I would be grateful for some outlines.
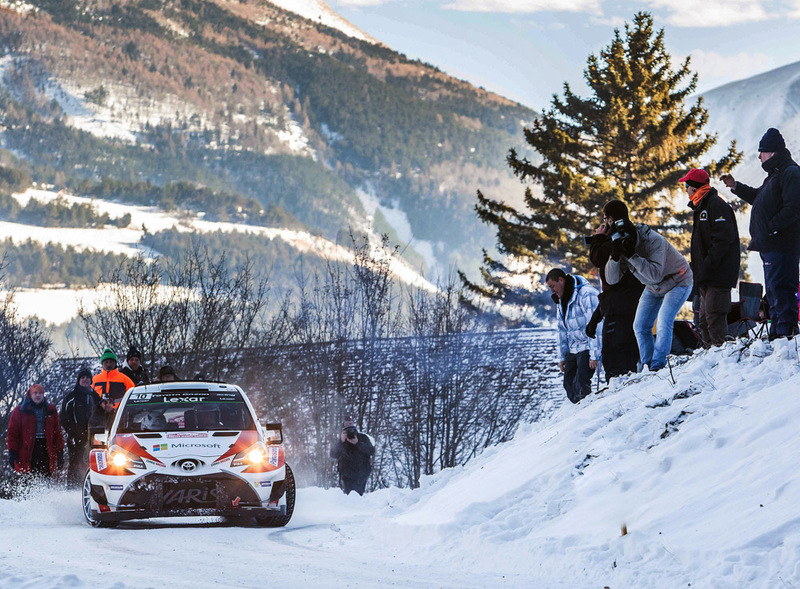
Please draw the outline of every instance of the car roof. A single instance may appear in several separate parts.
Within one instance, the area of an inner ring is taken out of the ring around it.
[[[162,391],[182,390],[223,391],[230,391],[235,390],[243,393],[239,387],[232,384],[217,382],[195,381],[172,381],[174,382],[157,383],[135,386],[132,390],[136,392],[147,392],[152,393]]]

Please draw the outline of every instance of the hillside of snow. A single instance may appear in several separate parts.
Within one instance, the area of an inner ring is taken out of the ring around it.
[[[772,342],[742,340],[711,351],[701,351],[674,368],[615,379],[608,389],[574,406],[566,403],[547,420],[522,428],[511,442],[489,449],[468,464],[424,479],[419,490],[386,489],[363,496],[344,496],[337,489],[301,488],[294,517],[285,529],[269,530],[199,518],[126,523],[114,530],[94,530],[82,523],[79,491],[41,491],[22,501],[0,499],[0,588],[197,586],[201,587],[445,587],[505,587],[561,589],[771,588],[800,586],[800,483],[795,454],[799,441],[800,350],[798,342],[784,339]]]
[[[133,257],[141,254],[152,257],[159,254],[139,244],[146,230],[151,233],[174,228],[183,232],[206,233],[214,232],[255,234],[270,240],[278,239],[300,252],[328,260],[349,263],[354,261],[353,251],[339,244],[305,231],[226,222],[207,221],[197,214],[167,212],[154,207],[132,205],[44,190],[30,189],[24,193],[13,195],[23,207],[31,198],[45,203],[59,198],[65,203],[90,204],[98,214],[108,214],[112,219],[131,214],[131,223],[126,229],[108,226],[100,228],[43,227],[12,222],[0,221],[0,234],[17,244],[30,240],[41,243],[51,243],[75,247],[78,251],[89,250],[116,253]],[[96,295],[102,295],[93,289],[69,289],[56,287],[45,289],[17,289],[15,301],[22,317],[35,315],[51,324],[60,324],[75,318],[80,300],[91,310]],[[433,292],[436,287],[402,260],[394,259],[390,268],[398,281]],[[380,256],[380,250],[376,247],[373,253]]]

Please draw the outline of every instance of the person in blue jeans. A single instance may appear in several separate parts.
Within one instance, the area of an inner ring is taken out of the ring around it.
[[[792,337],[798,333],[798,285],[800,278],[800,167],[793,159],[780,132],[770,127],[760,140],[758,150],[762,168],[768,175],[759,189],[737,182],[731,174],[722,175],[721,179],[738,197],[752,205],[749,228],[751,239],[748,249],[759,252],[763,262],[766,297],[769,304],[770,323],[770,340],[781,337]]]
[[[645,287],[638,304],[633,326],[639,349],[640,360],[639,364],[640,370],[646,366],[651,370],[659,370],[665,366],[672,342],[674,319],[691,294],[693,286],[693,275],[689,264],[680,252],[662,236],[645,224],[634,225],[628,217],[616,220],[611,232],[612,243],[611,258],[606,266],[606,278],[609,284],[615,284],[622,279],[623,265],[619,263],[624,260],[632,273]],[[656,324],[656,334],[654,339],[652,330]]]

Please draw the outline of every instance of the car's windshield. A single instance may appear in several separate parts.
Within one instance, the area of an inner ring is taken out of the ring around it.
[[[235,390],[225,391],[193,390],[189,389],[152,392],[133,392],[125,405],[119,423],[117,433],[127,433],[177,431],[250,430],[255,429],[251,414],[240,393]]]

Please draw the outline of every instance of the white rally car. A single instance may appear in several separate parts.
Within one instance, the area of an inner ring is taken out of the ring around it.
[[[235,385],[201,382],[171,382],[136,387],[129,390],[121,401],[110,430],[103,435],[93,431],[90,464],[83,486],[83,507],[87,522],[94,527],[115,527],[120,521],[142,518],[196,515],[248,516],[265,526],[285,526],[292,516],[295,498],[295,481],[291,470],[285,461],[281,427],[278,423],[262,426],[242,389]]]

